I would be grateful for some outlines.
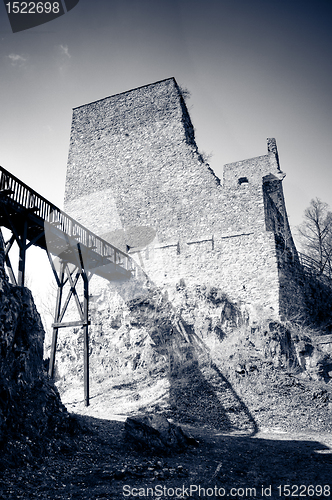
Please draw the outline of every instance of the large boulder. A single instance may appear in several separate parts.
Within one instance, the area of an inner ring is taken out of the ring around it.
[[[143,415],[145,416],[127,417],[125,424],[125,439],[130,443],[135,445],[136,447],[148,449],[151,451],[160,452],[181,451],[185,449],[189,446],[198,446],[198,442],[193,438],[185,433],[180,426],[170,422],[161,415]]]

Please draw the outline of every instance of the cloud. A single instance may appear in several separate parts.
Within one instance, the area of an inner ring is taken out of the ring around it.
[[[60,48],[63,54],[67,56],[69,58],[71,58],[71,56],[69,52],[68,46],[66,45],[60,45]]]
[[[27,59],[22,56],[18,54],[17,54],[12,53],[8,55],[9,60],[10,59],[13,66],[18,65],[23,65],[26,61]]]

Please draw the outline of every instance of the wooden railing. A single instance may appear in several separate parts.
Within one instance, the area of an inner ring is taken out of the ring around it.
[[[101,256],[122,267],[127,270],[131,270],[135,269],[135,263],[128,255],[101,238],[78,222],[39,194],[5,169],[0,166],[0,193],[5,194],[8,202],[21,208],[32,209],[40,218],[56,227],[69,236],[75,238],[76,241],[87,247],[92,249]]]
[[[321,268],[320,264],[314,259],[306,255],[299,252],[298,252],[300,264],[301,264],[305,272],[306,272],[316,277],[325,282],[328,286],[332,287],[332,277],[330,273],[325,270],[322,271]]]
[[[318,273],[320,270],[318,262],[315,261],[315,260],[308,256],[302,253],[298,252],[300,263],[303,267],[311,270]]]

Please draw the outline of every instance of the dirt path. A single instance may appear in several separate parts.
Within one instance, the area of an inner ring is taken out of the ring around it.
[[[322,498],[332,498],[332,435],[319,433],[282,433],[265,429],[251,437],[240,433],[226,434],[208,429],[182,426],[201,442],[198,448],[191,448],[183,453],[167,457],[155,456],[129,449],[123,439],[124,415],[102,415],[99,407],[98,417],[86,414],[93,413],[93,408],[81,409],[84,414],[77,417],[85,429],[73,443],[61,442],[56,453],[35,463],[29,463],[23,467],[5,472],[0,483],[0,499],[85,500],[98,500],[148,498],[175,499],[204,498],[283,498],[287,497]]]

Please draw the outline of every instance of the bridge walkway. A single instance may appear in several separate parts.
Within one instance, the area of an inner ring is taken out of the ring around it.
[[[0,166],[0,227],[4,227],[10,230],[12,234],[11,238],[5,243],[5,256],[8,273],[12,284],[24,287],[27,250],[32,246],[36,246],[46,251],[58,288],[53,327],[53,335],[49,371],[50,378],[54,376],[54,369],[58,329],[65,327],[81,326],[84,330],[84,372],[85,404],[89,405],[89,340],[88,336],[89,314],[89,281],[93,275],[97,275],[109,281],[125,281],[131,279],[135,275],[137,267],[134,260],[126,254],[88,229],[43,197],[4,168]],[[80,320],[72,322],[62,322],[71,298],[75,300]],[[10,261],[9,254],[15,241],[18,245],[19,255],[17,280]],[[80,301],[76,288],[80,277],[83,281],[84,293],[83,305]],[[69,293],[64,301],[63,293],[65,284],[69,284]]]

